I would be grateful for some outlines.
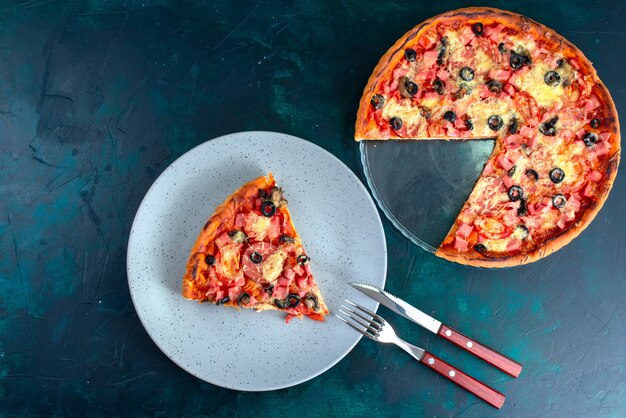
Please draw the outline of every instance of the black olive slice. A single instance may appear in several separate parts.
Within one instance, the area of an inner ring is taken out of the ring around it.
[[[397,131],[401,129],[403,124],[402,119],[398,117],[392,117],[389,122],[392,129],[393,129]]]
[[[502,82],[501,82],[497,80],[489,80],[486,84],[490,92],[494,93],[498,93],[502,90],[503,86]]]
[[[523,190],[520,186],[516,185],[514,185],[509,188],[508,192],[508,196],[511,201],[517,201],[523,198]]]
[[[294,243],[294,238],[288,235],[281,235],[279,239],[280,242],[287,243]]]
[[[510,168],[508,172],[508,176],[511,177],[515,174],[516,170],[516,166],[515,165]]]
[[[281,309],[285,309],[287,308],[287,304],[285,300],[275,299],[274,302],[275,306],[276,306]]]
[[[493,115],[488,118],[488,124],[489,128],[495,131],[497,131],[503,126],[503,122],[502,118],[498,115]]]
[[[261,203],[260,209],[262,214],[266,217],[270,217],[274,215],[276,211],[276,205],[271,201],[265,201]]]
[[[538,172],[532,169],[527,169],[524,174],[530,178],[533,178],[536,182],[539,178]]]
[[[262,189],[258,189],[258,197],[262,199],[268,199],[269,197],[269,196],[266,191]],[[384,98],[383,99],[384,101]]]
[[[239,306],[243,305],[246,305],[250,303],[250,296],[249,294],[244,292],[239,297],[237,302]]]
[[[559,74],[557,72],[553,71],[549,71],[545,74],[544,79],[545,83],[550,86],[557,86],[560,84],[561,78]]]
[[[220,300],[216,302],[216,305],[219,305],[227,303],[230,301],[230,298],[227,296],[225,297]]]
[[[268,286],[263,288],[263,289],[267,294],[271,296],[273,292],[274,286],[275,285],[270,285]]]
[[[518,122],[516,118],[512,118],[509,124],[508,131],[511,135],[517,134],[518,130]]]
[[[444,84],[442,80],[438,78],[437,78],[432,82],[432,86],[435,91],[440,95],[443,95],[445,91],[444,90]]]
[[[414,62],[416,59],[416,51],[410,48],[406,48],[404,52],[405,58],[410,62]]]
[[[406,80],[404,83],[404,87],[409,96],[414,96],[418,91],[418,85],[415,83],[409,80]]]
[[[477,252],[482,254],[483,253],[487,251],[487,247],[486,249],[485,245],[479,243],[474,246],[474,250]]]
[[[418,109],[420,110],[420,115],[426,119],[430,119],[431,115],[431,110],[426,107],[422,106]]]
[[[523,240],[524,239],[528,236],[529,232],[528,228],[524,225],[521,224],[516,227],[516,233],[515,231],[516,236]]]
[[[385,99],[382,95],[378,94],[375,94],[371,99],[370,103],[375,109],[379,109],[383,107],[385,103]]]
[[[307,307],[308,308],[316,311],[320,308],[319,304],[318,299],[314,294],[310,293],[308,293],[305,298],[304,302]]]
[[[209,254],[206,254],[205,256],[205,260],[206,264],[210,266],[215,264],[215,257]]]
[[[526,216],[528,212],[528,209],[527,204],[525,199],[521,199],[520,201],[520,205],[517,211],[518,216]]]
[[[589,147],[596,143],[598,138],[596,134],[591,132],[587,132],[583,137],[583,141],[586,146]]]
[[[464,67],[460,70],[459,74],[460,78],[465,81],[472,81],[474,78],[474,70],[469,67]]]
[[[288,294],[285,300],[285,302],[288,307],[294,308],[298,306],[300,302],[300,297],[298,294],[292,293]]]
[[[567,201],[566,197],[562,194],[557,194],[553,196],[552,201],[554,207],[556,208],[560,208],[564,207]]]
[[[550,123],[550,121],[542,123],[541,123],[539,127],[539,131],[544,135],[549,136],[555,136],[556,134],[556,130],[554,124]]]
[[[445,112],[443,116],[444,119],[449,121],[451,122],[455,122],[456,120],[456,113],[450,110],[446,112]]]
[[[441,47],[438,54],[437,61],[437,65],[442,66],[443,64],[443,59],[445,55],[447,48],[447,37],[446,39],[445,37],[441,39]]]
[[[530,63],[530,59],[528,56],[513,52],[511,54],[510,60],[510,64],[511,68],[515,69],[519,69],[520,68],[526,64]]]
[[[473,33],[477,36],[482,36],[483,34],[483,29],[484,27],[482,23],[479,22],[472,25],[472,29]]]
[[[564,179],[565,175],[564,171],[560,168],[556,168],[552,169],[549,174],[550,179],[552,182],[556,184],[561,183]]]
[[[508,51],[504,43],[501,43],[498,45],[498,49],[501,54],[503,54],[507,52]]]
[[[468,130],[473,130],[474,126],[472,121],[471,119],[467,119],[465,122],[465,124]]]
[[[297,263],[302,266],[303,266],[309,263],[310,259],[311,258],[303,254],[302,254],[297,257]]]
[[[590,123],[591,128],[596,129],[600,126],[600,120],[597,118],[595,118],[591,120]]]
[[[262,262],[263,258],[261,254],[257,252],[253,252],[250,254],[250,258],[251,260],[254,264],[258,264]]]

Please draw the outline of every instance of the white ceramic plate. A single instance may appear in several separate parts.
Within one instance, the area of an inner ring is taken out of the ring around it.
[[[183,155],[162,173],[147,193],[136,215],[129,238],[127,265],[130,291],[138,315],[151,338],[166,355],[182,368],[203,380],[227,388],[250,391],[272,390],[292,386],[317,376],[337,363],[354,347],[361,337],[332,315],[324,322],[302,319],[285,324],[285,314],[278,312],[237,311],[231,308],[186,300],[180,294],[182,277],[190,250],[199,231],[218,204],[245,182],[272,171],[278,184],[285,190],[294,223],[312,260],[311,267],[331,313],[336,312],[346,297],[373,310],[379,305],[348,286],[351,281],[362,281],[384,288],[386,273],[386,244],[380,218],[371,197],[355,175],[335,157],[321,148],[300,138],[271,132],[243,132],[217,138],[200,145]]]

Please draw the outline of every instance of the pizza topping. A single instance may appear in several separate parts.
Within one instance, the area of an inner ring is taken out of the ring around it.
[[[554,136],[556,135],[556,131],[555,126],[558,120],[558,116],[556,116],[551,119],[547,121],[540,124],[539,126],[539,130],[543,135],[550,136]]]
[[[375,94],[371,99],[370,103],[374,109],[379,109],[383,107],[385,103],[385,97],[379,94]]]
[[[211,266],[215,264],[215,257],[209,254],[206,254],[205,257],[205,261],[208,266]]]
[[[498,131],[503,125],[503,121],[500,115],[493,115],[488,118],[488,124],[489,128],[495,131]]]
[[[514,202],[520,200],[523,196],[523,190],[520,186],[516,185],[514,185],[509,188],[508,192],[508,196],[510,200]]]
[[[598,140],[598,138],[596,134],[591,132],[587,132],[583,137],[583,140],[584,144],[588,147],[590,147],[595,144]]]
[[[518,122],[516,118],[514,116],[510,121],[508,128],[508,132],[509,134],[514,135],[518,133]]]
[[[274,302],[275,306],[281,309],[285,309],[287,308],[287,304],[285,300],[279,299],[275,299]]]
[[[455,122],[456,118],[456,113],[450,110],[446,112],[445,112],[443,116],[444,119],[449,121],[451,122]]]
[[[529,56],[525,54],[515,53],[517,52],[512,52],[510,57],[510,61],[509,61],[511,68],[515,69],[519,69],[525,65],[530,64],[531,60]]]
[[[234,230],[230,232],[229,231],[228,236],[229,236],[231,241],[237,244],[241,244],[247,241],[248,240],[248,236],[242,231],[238,230]]]
[[[596,129],[600,126],[600,120],[597,118],[595,118],[591,120],[590,123],[591,128]]]
[[[249,294],[244,292],[239,297],[237,301],[237,304],[240,306],[249,304],[251,300]]]
[[[565,177],[565,173],[562,169],[557,167],[552,169],[549,174],[550,179],[553,183],[557,184],[562,182],[563,181]]]
[[[517,210],[517,215],[521,217],[524,216],[526,216],[528,213],[528,208],[527,204],[526,199],[523,198],[519,200],[519,202],[520,204]]]
[[[443,59],[445,55],[447,48],[447,38],[443,37],[441,40],[441,45],[437,58],[437,64],[440,66],[444,65],[443,64]]]
[[[525,225],[521,224],[516,227],[516,229],[514,233],[515,238],[521,240],[525,239],[528,235],[529,234],[529,230]]]
[[[230,297],[228,296],[226,296],[216,302],[216,305],[219,305],[227,303],[230,301]]]
[[[279,242],[284,243],[294,243],[294,239],[293,237],[289,235],[284,234],[279,237]]]
[[[474,78],[474,70],[469,67],[464,67],[460,70],[459,74],[460,78],[465,81],[472,81]]]
[[[474,246],[474,250],[479,253],[485,253],[487,250],[486,246],[483,244],[479,243]]]
[[[288,294],[285,300],[285,303],[287,307],[293,308],[297,307],[300,303],[300,297],[298,294],[294,293],[289,293],[291,294]]]
[[[490,79],[486,84],[487,87],[490,93],[498,93],[502,91],[503,85],[501,81],[493,79]]]
[[[444,90],[444,84],[442,80],[438,78],[436,78],[432,83],[432,87],[437,94],[442,95],[445,93]]]
[[[549,71],[544,75],[544,80],[547,85],[552,86],[554,87],[559,85],[561,81],[561,77],[560,76],[557,72],[553,71]]]
[[[567,201],[566,197],[562,194],[555,194],[552,199],[552,203],[555,208],[562,208],[566,205]]]
[[[297,262],[300,266],[304,266],[308,264],[310,261],[310,257],[309,257],[306,255],[302,254],[297,257]]]
[[[260,241],[264,239],[267,234],[270,223],[270,219],[264,216],[260,216],[253,212],[249,212],[245,217],[244,226],[243,224],[244,230],[247,234],[249,239]]]
[[[260,253],[256,252],[252,252],[250,255],[250,260],[255,264],[259,264],[263,261],[263,257]]]
[[[539,180],[539,175],[537,171],[533,169],[528,169],[525,171],[525,175],[530,178],[535,180],[535,181]]]
[[[416,52],[414,49],[406,48],[404,52],[405,58],[410,62],[414,62],[416,59]]]
[[[399,85],[399,90],[402,95],[407,98],[413,97],[413,96],[417,94],[418,90],[418,85],[415,83],[405,78],[405,81]]]
[[[472,25],[472,32],[477,36],[483,36],[483,31],[484,27],[482,23],[479,22]]]
[[[392,117],[389,122],[392,129],[393,129],[396,131],[400,130],[402,127],[403,123],[401,118],[397,117]]]
[[[216,271],[220,277],[231,280],[235,279],[240,273],[240,258],[239,245],[235,244],[230,244],[220,248],[217,259]]]
[[[276,205],[271,201],[268,200],[263,202],[262,203],[260,207],[261,213],[266,217],[270,217],[274,215],[276,211]]]
[[[471,119],[467,119],[465,122],[465,123],[467,130],[473,130],[474,126],[472,121]]]

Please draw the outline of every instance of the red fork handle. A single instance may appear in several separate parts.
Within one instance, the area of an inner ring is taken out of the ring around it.
[[[425,352],[421,362],[438,373],[445,377],[496,408],[501,408],[505,400],[505,396],[501,393],[493,389],[481,382],[473,378],[438,358],[428,352]]]
[[[442,325],[439,331],[439,335],[494,366],[513,377],[518,377],[522,369],[522,365],[479,343],[473,340],[453,329],[445,325]]]

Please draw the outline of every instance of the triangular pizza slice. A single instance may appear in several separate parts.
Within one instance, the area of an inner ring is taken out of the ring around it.
[[[251,308],[257,310],[279,310],[288,313],[287,321],[294,317],[306,316],[315,320],[323,320],[329,312],[311,271],[310,260],[295,229],[282,189],[277,186],[271,173],[246,183],[219,205],[202,229],[192,249],[182,283],[182,293],[185,298],[238,308]]]

